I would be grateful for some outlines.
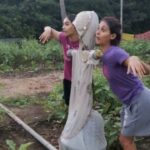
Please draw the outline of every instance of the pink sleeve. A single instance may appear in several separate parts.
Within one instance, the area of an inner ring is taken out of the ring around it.
[[[66,37],[64,33],[62,31],[59,36],[59,41],[60,43],[64,43],[66,39]]]

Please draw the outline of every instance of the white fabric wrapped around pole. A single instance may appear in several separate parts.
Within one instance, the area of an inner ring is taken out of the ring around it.
[[[96,30],[98,26],[98,18],[97,14],[93,11],[85,11],[79,13],[73,22],[78,33],[80,38],[80,46],[78,51],[76,50],[72,50],[71,49],[70,54],[72,57],[72,79],[71,92],[69,108],[68,117],[63,131],[60,138],[59,142],[60,146],[60,150],[105,150],[106,148],[106,141],[104,133],[104,122],[102,116],[96,111],[92,110],[93,101],[92,84],[92,78],[93,64],[91,63],[85,63],[84,58],[84,53],[83,49],[88,49],[90,54],[90,49],[94,48]]]

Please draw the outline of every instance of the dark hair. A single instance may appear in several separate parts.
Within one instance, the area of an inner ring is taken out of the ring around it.
[[[73,22],[76,16],[75,14],[67,14],[66,17],[72,22]]]
[[[111,34],[116,34],[116,38],[112,40],[111,41],[111,45],[115,45],[116,46],[120,44],[121,38],[121,25],[118,19],[114,17],[104,17],[104,19],[103,17],[101,21],[105,21],[109,27]]]

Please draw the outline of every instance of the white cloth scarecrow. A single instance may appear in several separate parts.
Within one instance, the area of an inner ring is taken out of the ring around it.
[[[104,122],[102,116],[96,111],[92,109],[93,102],[92,85],[92,73],[93,67],[97,62],[91,59],[90,60],[90,55],[94,52],[90,51],[94,48],[95,40],[95,36],[96,30],[98,26],[98,18],[97,14],[93,11],[85,11],[78,13],[73,23],[78,33],[80,39],[79,50],[69,50],[68,53],[72,58],[72,79],[71,92],[69,108],[68,116],[66,124],[59,140],[60,150],[106,150],[106,141],[104,133]],[[89,59],[89,61],[86,60]]]

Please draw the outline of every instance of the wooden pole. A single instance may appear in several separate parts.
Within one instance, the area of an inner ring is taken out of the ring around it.
[[[40,135],[36,132],[29,126],[26,124],[18,117],[11,111],[6,107],[2,104],[0,102],[0,107],[14,120],[20,125],[28,132],[36,139],[45,147],[49,150],[58,150],[53,146]]]
[[[122,27],[121,31],[123,34],[123,0],[120,0],[120,23]]]

